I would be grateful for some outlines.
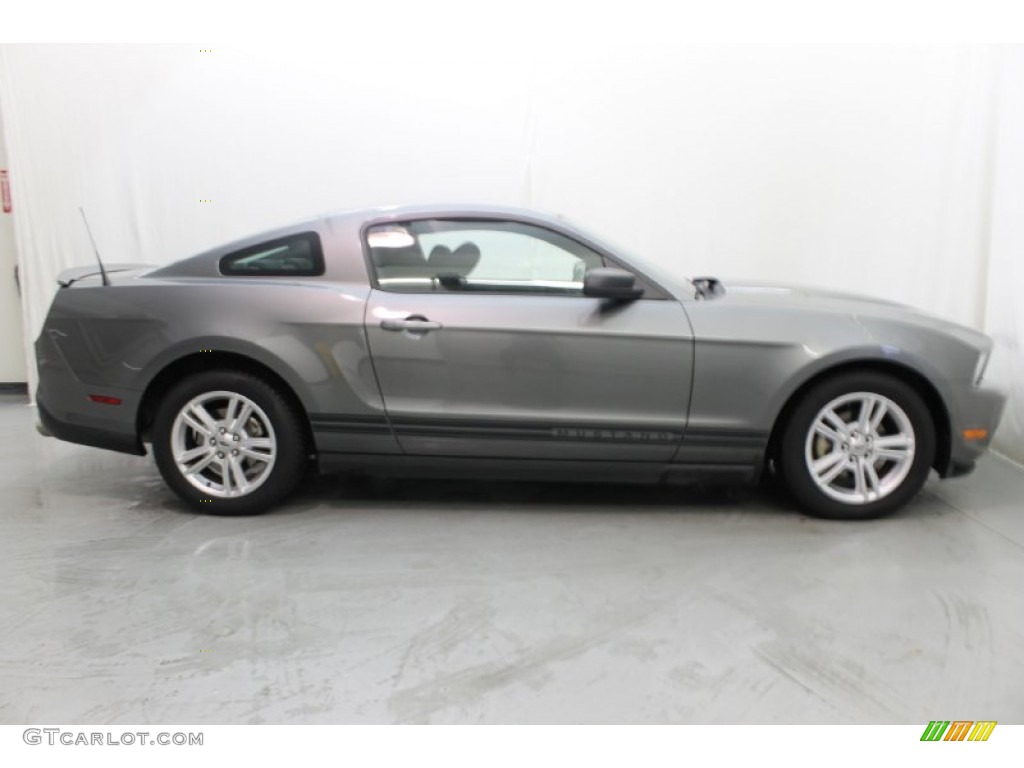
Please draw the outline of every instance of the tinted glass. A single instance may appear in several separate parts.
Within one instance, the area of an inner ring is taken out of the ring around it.
[[[367,239],[379,286],[385,290],[416,292],[449,291],[483,291],[549,293],[568,295],[582,295],[583,277],[587,269],[603,266],[602,256],[582,244],[551,230],[516,222],[484,221],[423,220],[399,224],[379,225],[368,230]]]
[[[220,267],[222,274],[229,275],[262,276],[313,276],[322,275],[324,271],[324,262],[319,237],[315,233],[309,232],[289,236],[246,248],[222,257]]]

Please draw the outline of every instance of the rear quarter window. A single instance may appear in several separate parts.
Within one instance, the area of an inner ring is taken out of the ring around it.
[[[313,232],[304,232],[265,242],[230,253],[220,259],[220,272],[224,275],[265,277],[269,276],[292,277],[317,276],[324,274],[325,268],[323,254],[319,236]]]

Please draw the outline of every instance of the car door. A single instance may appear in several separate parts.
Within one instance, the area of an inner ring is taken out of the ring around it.
[[[626,303],[582,296],[584,271],[607,264],[609,256],[555,229],[521,221],[490,219],[420,219],[375,225],[363,235],[374,281],[364,317],[368,343],[389,420],[404,452],[415,455],[668,462],[673,457],[685,427],[692,375],[693,343],[687,316],[679,303],[641,277],[645,296]]]

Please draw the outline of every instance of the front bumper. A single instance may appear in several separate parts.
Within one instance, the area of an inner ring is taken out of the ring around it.
[[[945,466],[937,468],[941,477],[946,478],[960,476],[971,472],[977,459],[987,450],[1001,418],[1006,402],[1006,396],[1003,392],[987,387],[978,387],[966,384],[954,390],[950,411],[950,446],[949,457]]]

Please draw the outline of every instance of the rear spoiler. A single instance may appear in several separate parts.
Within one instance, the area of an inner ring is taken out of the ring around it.
[[[101,271],[97,265],[71,268],[60,272],[57,277],[57,283],[62,288],[67,288],[75,282],[84,278],[101,275]],[[155,267],[151,264],[127,263],[119,263],[106,266],[107,274]]]

